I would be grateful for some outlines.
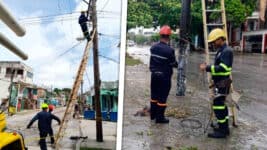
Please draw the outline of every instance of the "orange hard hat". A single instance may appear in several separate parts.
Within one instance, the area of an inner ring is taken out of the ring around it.
[[[167,25],[165,25],[161,27],[159,34],[162,35],[171,35],[171,28]]]
[[[49,110],[53,110],[54,109],[54,105],[51,104],[48,106]]]

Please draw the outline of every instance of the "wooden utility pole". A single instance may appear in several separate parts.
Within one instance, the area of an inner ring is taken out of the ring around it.
[[[92,0],[92,16],[93,30],[95,30],[95,35],[93,39],[93,52],[94,70],[94,81],[95,99],[96,117],[96,137],[98,142],[103,142],[103,138],[102,123],[101,109],[100,100],[100,79],[99,68],[98,51],[98,39],[97,22],[96,4],[96,0]]]

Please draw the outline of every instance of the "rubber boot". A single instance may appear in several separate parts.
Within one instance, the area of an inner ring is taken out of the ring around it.
[[[157,112],[156,123],[169,123],[169,121],[167,118],[166,119],[164,115],[166,107],[158,106],[157,107]]]
[[[222,130],[217,130],[212,133],[210,133],[209,132],[208,137],[213,138],[226,138],[226,134],[221,131]]]
[[[150,119],[152,120],[156,119],[157,107],[157,103],[154,102],[150,102]]]
[[[230,133],[228,122],[228,120],[224,123],[219,123],[219,128],[214,128],[214,132],[213,133],[209,133],[208,136],[208,137],[213,138],[226,138]]]

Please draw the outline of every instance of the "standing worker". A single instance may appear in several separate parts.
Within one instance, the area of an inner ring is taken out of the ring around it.
[[[57,120],[60,125],[60,119],[56,116],[48,112],[47,113],[48,105],[45,103],[44,103],[41,105],[42,111],[40,112],[35,115],[27,126],[28,130],[30,128],[33,123],[37,120],[38,120],[38,127],[40,136],[40,140],[39,142],[41,150],[47,150],[46,141],[46,137],[49,133],[50,131],[51,123],[52,119],[53,119]]]
[[[215,97],[213,101],[213,110],[216,116],[219,127],[220,128],[214,128],[214,132],[208,134],[208,137],[215,138],[224,138],[228,135],[230,134],[228,120],[229,119],[228,114],[228,109],[226,105],[225,104],[226,97],[229,93],[231,82],[230,75],[231,75],[233,59],[233,52],[231,48],[227,46],[226,41],[226,36],[225,32],[221,29],[217,28],[213,30],[209,33],[208,39],[208,43],[214,44],[212,45],[219,50],[216,52],[215,58],[214,65],[208,65],[204,63],[200,64],[200,70],[204,71],[211,72],[213,82],[214,82]]]
[[[79,19],[79,23],[81,27],[82,31],[84,35],[88,42],[89,41],[91,40],[89,31],[88,30],[87,22],[89,21],[88,18],[88,14],[86,17],[85,12],[86,11],[82,11],[80,16]]]
[[[178,64],[175,58],[175,54],[174,49],[169,46],[168,44],[170,40],[171,30],[170,26],[164,25],[160,30],[159,35],[160,33],[160,42],[152,46],[150,50],[151,54],[150,60],[151,82],[151,99],[150,103],[151,107],[151,120],[152,120],[156,119],[156,123],[169,123],[169,120],[164,116],[165,110],[167,106],[166,102],[171,86],[171,78],[173,71],[173,67],[177,67],[179,65]]]

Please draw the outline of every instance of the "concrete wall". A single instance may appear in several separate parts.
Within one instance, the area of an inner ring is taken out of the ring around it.
[[[31,77],[31,78],[27,76],[27,72],[31,72],[29,73],[33,74],[33,72],[32,68],[28,66],[21,62],[17,61],[0,61],[0,100],[2,100],[4,98],[8,98],[9,93],[8,88],[10,86],[11,74],[6,75],[7,68],[15,68],[15,74],[13,80],[15,82],[21,81],[22,82],[30,84],[33,84],[33,77]],[[19,73],[18,70],[23,70],[23,74],[17,74]]]

